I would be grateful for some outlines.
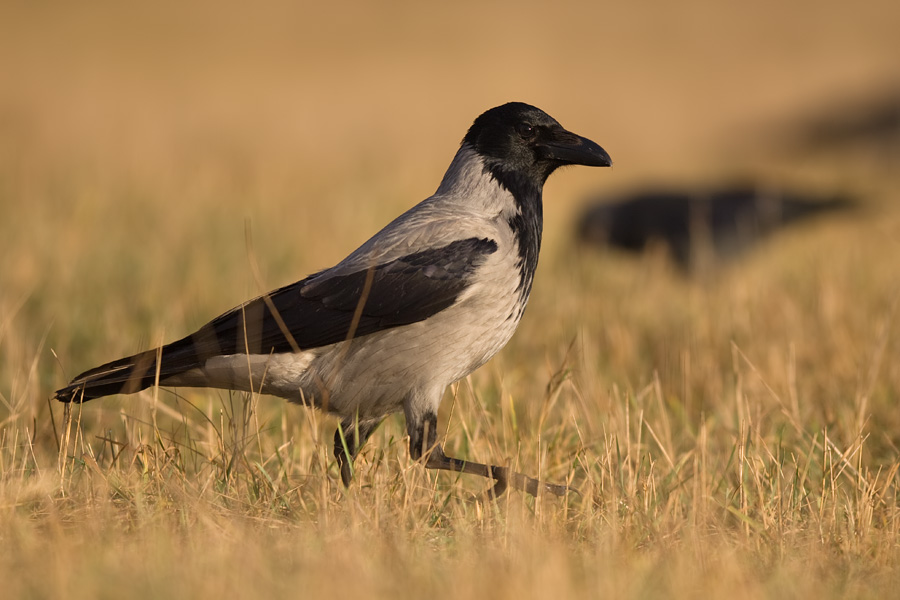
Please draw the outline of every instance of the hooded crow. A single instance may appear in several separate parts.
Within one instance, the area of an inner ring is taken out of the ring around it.
[[[656,243],[663,244],[679,267],[687,273],[709,265],[709,259],[721,260],[737,256],[779,229],[803,222],[820,215],[853,209],[857,205],[849,199],[838,196],[818,196],[765,185],[741,184],[710,189],[664,188],[648,189],[593,203],[585,211],[578,224],[578,234],[581,241],[594,246],[609,246],[638,254]]]
[[[509,103],[484,112],[472,123],[435,194],[401,215],[338,264],[234,308],[178,341],[103,365],[78,375],[54,397],[63,402],[82,402],[107,395],[133,393],[154,385],[221,388],[269,394],[317,407],[342,419],[334,437],[334,452],[345,485],[352,479],[352,462],[360,448],[388,414],[405,412],[411,457],[431,468],[475,474],[496,480],[492,492],[496,497],[509,486],[536,495],[541,488],[561,496],[567,487],[544,483],[502,467],[484,465],[446,456],[436,440],[438,409],[446,388],[483,365],[509,341],[522,317],[532,285],[542,239],[542,188],[549,175],[563,165],[611,166],[610,156],[596,143],[570,132],[538,108],[522,103]]]

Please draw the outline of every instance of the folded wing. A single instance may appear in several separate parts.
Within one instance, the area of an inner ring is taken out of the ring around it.
[[[495,240],[473,237],[409,254],[393,260],[348,273],[327,270],[252,300],[218,317],[193,334],[160,348],[108,363],[79,375],[68,386],[56,392],[57,399],[78,402],[115,393],[131,393],[203,365],[210,358],[223,355],[284,353],[312,349],[422,321],[452,305],[471,283],[474,273],[497,248]]]

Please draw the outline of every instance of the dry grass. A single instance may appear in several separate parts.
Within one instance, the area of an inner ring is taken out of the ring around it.
[[[733,139],[739,128],[890,71],[899,52],[894,4],[731,7],[691,1],[653,11],[560,3],[550,14],[538,4],[483,8],[473,3],[435,13],[402,3],[380,8],[280,8],[247,16],[238,10],[157,10],[0,8],[0,206],[0,571],[5,597],[347,597],[885,598],[900,585],[900,411],[900,183],[895,172],[846,154],[813,162],[785,162]],[[66,415],[46,400],[53,390],[80,369],[181,335],[258,291],[248,260],[260,262],[269,288],[334,262],[399,211],[432,192],[464,128],[481,109],[512,98],[531,101],[609,149],[618,165],[611,171],[573,170],[555,176],[548,187],[546,246],[529,310],[513,342],[491,363],[447,393],[441,416],[448,452],[478,460],[504,461],[581,491],[564,499],[509,494],[493,505],[474,499],[486,482],[425,471],[408,460],[402,418],[389,419],[362,451],[353,487],[342,490],[329,447],[334,419],[274,399],[202,390],[157,390],[91,402]],[[619,188],[655,176],[682,180],[728,177],[738,164],[776,180],[861,194],[867,209],[845,221],[824,222],[775,238],[755,253],[705,279],[685,281],[658,255],[636,261],[581,251],[568,242],[568,227],[586,190]],[[251,226],[253,250],[244,242],[245,221]]]

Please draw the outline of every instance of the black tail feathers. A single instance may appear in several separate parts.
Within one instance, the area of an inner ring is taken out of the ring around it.
[[[77,376],[66,386],[56,391],[54,397],[61,402],[73,402],[78,403],[105,396],[117,394],[131,394],[152,386],[158,382],[164,383],[165,379],[200,366],[199,360],[190,336],[160,348],[147,351],[113,361],[87,371]]]
[[[81,402],[108,395],[133,393],[152,386],[156,380],[158,350],[153,350],[116,360],[87,371],[74,378],[67,386],[56,391],[55,398],[62,402]]]

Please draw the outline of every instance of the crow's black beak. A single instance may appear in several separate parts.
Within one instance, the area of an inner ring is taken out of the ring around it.
[[[574,164],[587,166],[612,167],[612,161],[609,155],[601,146],[590,140],[562,129],[553,132],[552,136],[539,142],[537,146],[544,158],[558,161],[563,164]]]

